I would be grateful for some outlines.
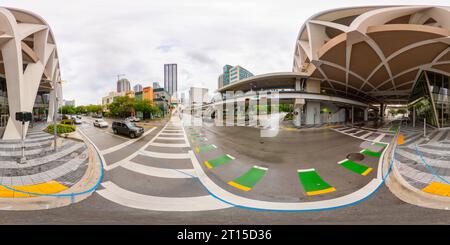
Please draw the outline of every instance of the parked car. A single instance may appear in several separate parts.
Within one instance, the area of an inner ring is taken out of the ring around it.
[[[81,118],[77,117],[73,119],[74,123],[77,124],[82,124],[82,122]]]
[[[106,120],[100,119],[96,119],[93,124],[96,127],[103,128],[107,128],[109,126],[108,122],[104,121]]]
[[[144,133],[144,129],[141,127],[136,126],[134,123],[128,121],[124,121],[122,122],[114,122],[112,123],[112,127],[114,134],[120,134],[129,136],[131,138],[139,137]]]
[[[140,119],[136,117],[129,117],[125,119],[125,121],[134,122],[140,122]]]

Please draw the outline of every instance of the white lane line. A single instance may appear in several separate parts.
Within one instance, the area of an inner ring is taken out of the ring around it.
[[[440,138],[444,135],[445,132],[446,134],[446,131],[442,130],[441,129],[439,133],[434,136],[436,137],[434,137],[430,140],[429,144],[437,143]]]
[[[140,154],[151,157],[155,158],[166,159],[189,159],[190,157],[188,153],[166,153],[156,152],[145,150],[141,152],[140,153]]]
[[[359,130],[356,132],[350,134],[352,134],[356,135],[357,134],[365,131],[363,130]]]
[[[113,146],[109,148],[103,150],[100,152],[104,155],[121,149],[134,143],[139,140],[140,140],[147,135],[156,129],[156,127],[154,127],[152,128],[146,132],[140,137],[135,139],[129,140],[125,142],[115,146]]]
[[[254,168],[262,170],[267,171],[268,171],[268,168],[262,167],[256,165],[254,166],[252,167]]]
[[[101,196],[111,201],[127,207],[145,210],[162,211],[198,211],[215,210],[227,208],[231,206],[220,201],[209,195],[196,197],[160,197],[140,194],[126,190],[109,181],[101,184],[105,189],[96,191]]]
[[[182,133],[161,133],[161,135],[170,136],[181,136],[184,134]]]
[[[152,139],[140,148],[133,153],[127,157],[110,165],[105,166],[104,170],[105,169],[107,171],[111,170],[126,163],[135,157],[143,152],[145,152],[145,148],[146,148],[157,139],[157,138],[167,126],[167,123]]]
[[[137,163],[131,161],[127,163],[120,166],[124,168],[125,168],[134,172],[135,172],[149,176],[151,176],[163,178],[190,178],[195,177],[195,170],[193,169],[176,169],[160,168],[148,166]]]
[[[350,131],[355,130],[355,128],[348,128],[350,129],[346,129],[339,132],[341,132],[346,133]]]
[[[161,140],[184,140],[184,137],[179,138],[167,137],[161,137],[161,136],[156,139]]]
[[[170,132],[174,133],[178,132],[182,132],[182,129],[173,130],[169,129],[164,130],[165,133],[172,133]]]
[[[382,142],[380,141],[387,135],[383,133],[381,134],[376,138],[372,141],[378,142]]]
[[[361,136],[359,136],[363,139],[367,138],[368,137],[374,133],[370,132],[368,133]]]
[[[150,146],[162,147],[175,148],[182,148],[189,147],[189,145],[185,143],[180,144],[168,143],[161,143],[154,142],[150,143]]]
[[[296,171],[300,173],[307,172],[313,172],[316,170],[313,168],[309,168],[311,169],[300,169]]]

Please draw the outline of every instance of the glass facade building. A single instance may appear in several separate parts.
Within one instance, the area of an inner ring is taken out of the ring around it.
[[[218,88],[221,88],[230,84],[246,78],[254,76],[253,74],[244,68],[240,66],[236,66],[234,67],[230,65],[225,65],[223,68],[223,73],[219,76],[218,83]]]
[[[2,134],[2,128],[6,127],[6,124],[8,120],[9,116],[8,96],[7,92],[6,79],[2,77],[0,77],[0,137]]]
[[[177,64],[165,64],[164,67],[164,89],[168,92],[170,96],[176,96],[177,94],[178,81],[177,78]]]
[[[423,71],[416,82],[410,97],[410,109],[415,115],[415,120],[423,122],[425,118],[426,123],[439,128],[450,127],[450,106],[448,89],[449,91],[449,77],[445,75],[438,73],[427,71]]]

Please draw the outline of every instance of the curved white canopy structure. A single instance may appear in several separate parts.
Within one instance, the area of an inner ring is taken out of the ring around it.
[[[406,101],[421,71],[426,70],[450,76],[450,7],[430,6],[371,6],[330,10],[311,17],[303,26],[297,39],[293,65],[293,71],[307,73],[311,78],[321,80],[321,88],[340,95],[354,95],[363,96],[370,100],[379,101],[388,103],[394,101]]]
[[[0,7],[0,47],[1,51],[0,76],[6,79],[7,94],[9,111],[10,116],[7,122],[5,130],[2,139],[21,139],[21,124],[14,120],[15,113],[21,111],[32,111],[38,91],[46,91],[50,92],[49,119],[53,116],[52,109],[55,96],[61,99],[62,93],[60,82],[61,78],[55,40],[49,25],[40,17],[32,13],[23,10]]]

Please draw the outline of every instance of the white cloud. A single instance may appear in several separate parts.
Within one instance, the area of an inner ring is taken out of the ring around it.
[[[234,0],[213,1],[209,0],[194,1],[178,0],[149,1],[143,0],[83,0],[71,1],[49,0],[3,0],[0,5],[26,9],[41,15],[52,27],[58,46],[63,79],[68,81],[64,89],[65,99],[75,99],[78,104],[99,103],[102,96],[115,89],[116,74],[126,74],[133,85],[137,82],[150,87],[155,80],[163,84],[163,64],[168,63],[177,63],[179,70],[179,88],[186,89],[193,85],[208,87],[211,92],[217,88],[217,79],[224,64],[241,65],[256,74],[291,70],[295,40],[302,24],[310,16],[324,10],[348,6],[363,5],[374,5],[372,1],[342,1],[316,0],[312,1],[286,0],[269,1],[257,0],[240,1]],[[448,1],[396,1],[382,0],[376,4],[427,4],[446,5]]]

